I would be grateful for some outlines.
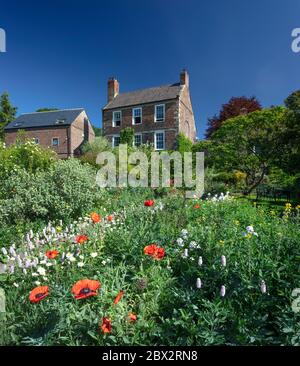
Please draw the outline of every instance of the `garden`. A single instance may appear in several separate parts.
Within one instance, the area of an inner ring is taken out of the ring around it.
[[[170,346],[221,345],[300,345],[300,275],[299,134],[298,104],[300,92],[296,92],[286,100],[286,106],[252,111],[234,116],[212,120],[209,138],[194,145],[180,134],[178,138],[178,152],[205,151],[205,194],[202,198],[186,199],[184,187],[146,188],[100,188],[96,183],[97,166],[96,157],[99,152],[109,150],[117,154],[118,148],[112,148],[104,137],[97,137],[93,143],[84,145],[81,159],[59,160],[53,152],[36,144],[21,133],[16,143],[10,146],[0,143],[0,345],[52,346],[101,345],[166,345]],[[255,193],[262,184],[272,187],[284,187],[292,193],[289,199],[279,198],[275,203],[268,198],[257,199]],[[120,137],[132,147],[132,131],[126,130]],[[143,145],[129,148],[151,154],[152,146]],[[231,107],[242,101],[234,100],[229,103]]]
[[[2,314],[1,345],[289,345],[299,345],[299,313],[295,311],[293,291],[300,286],[299,262],[300,258],[300,206],[287,203],[281,213],[240,200],[226,192],[215,195],[206,195],[205,199],[186,200],[184,192],[173,187],[167,190],[136,188],[101,189],[95,185],[92,167],[72,158],[66,161],[56,160],[49,151],[36,146],[30,142],[2,149],[2,154],[8,154],[10,158],[2,159],[1,180],[1,264],[0,285],[6,304],[6,312]],[[3,161],[10,166],[6,170]]]

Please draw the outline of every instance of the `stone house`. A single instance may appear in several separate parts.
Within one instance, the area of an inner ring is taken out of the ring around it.
[[[5,134],[5,143],[8,145],[15,143],[19,129],[26,132],[26,137],[34,140],[38,144],[45,147],[49,147],[57,153],[59,158],[65,158],[77,156],[81,154],[81,148],[85,141],[92,142],[95,137],[94,130],[84,109],[80,108],[77,109],[70,109],[42,112],[26,113],[21,115],[15,120],[6,126],[4,130]]]
[[[135,133],[134,140],[134,145],[138,146],[148,142],[154,144],[155,150],[171,150],[176,148],[176,138],[179,132],[183,133],[194,143],[196,139],[196,129],[189,88],[189,75],[185,69],[180,74],[180,82],[173,84],[130,92],[123,93],[119,93],[119,82],[114,78],[108,79],[108,102],[102,110],[103,133],[111,142],[114,147],[120,144],[120,132],[123,128],[132,127]]]

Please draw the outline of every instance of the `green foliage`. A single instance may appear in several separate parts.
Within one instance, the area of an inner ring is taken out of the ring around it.
[[[103,135],[103,131],[102,128],[99,128],[93,125],[93,129],[95,133],[95,136],[98,137]]]
[[[155,202],[154,208],[144,207],[143,202],[145,198],[153,198],[151,190],[142,189],[114,190],[107,191],[105,204],[100,206],[98,211],[102,216],[102,222],[94,225],[87,219],[81,219],[66,230],[64,226],[55,234],[29,253],[28,243],[18,236],[13,241],[18,249],[32,259],[49,249],[57,249],[59,254],[56,260],[45,260],[52,265],[38,264],[46,270],[46,279],[41,275],[34,277],[32,273],[37,272],[37,268],[28,269],[26,274],[16,266],[13,274],[1,275],[1,287],[5,290],[7,314],[2,331],[1,345],[136,345],[155,346],[163,344],[171,346],[220,345],[299,345],[299,313],[294,313],[291,307],[293,290],[300,281],[298,260],[299,256],[299,216],[279,218],[267,210],[257,209],[249,204],[236,201],[187,201],[178,196],[170,196]],[[74,300],[71,290],[75,282],[84,278],[101,281],[101,289],[97,296],[80,300]],[[36,279],[49,286],[49,296],[36,304],[30,304],[28,294],[36,285]],[[144,246],[155,242],[166,250],[165,258],[160,261],[154,260],[143,253]],[[112,332],[104,335],[100,328],[103,315],[112,320]],[[73,245],[74,235],[85,233],[90,239],[82,245]],[[113,305],[114,299],[122,288],[125,294],[117,305]],[[252,225],[258,235],[245,235],[247,225]],[[137,313],[137,321],[131,324],[128,319],[128,312]],[[62,253],[74,254],[74,261],[62,260]],[[221,285],[227,286],[225,298],[220,296]],[[114,222],[108,222],[105,217],[114,211]],[[221,255],[227,256],[227,266],[221,266]],[[202,288],[196,288],[197,277],[202,279]],[[261,290],[262,280],[268,288],[264,294]],[[184,248],[188,249],[188,257],[182,257]],[[54,241],[58,234],[63,236],[64,240]],[[198,265],[199,255],[203,260],[203,265]],[[5,240],[4,244],[8,250],[10,243]],[[200,203],[200,208],[194,209],[195,203]],[[42,226],[38,233],[43,237]],[[6,260],[1,251],[1,260]]]
[[[7,125],[14,120],[17,112],[17,108],[12,106],[10,100],[9,101],[9,96],[7,92],[5,92],[1,95],[0,100],[0,139],[4,137],[4,129],[6,125]]]
[[[294,92],[287,97],[284,102],[286,107],[291,110],[297,113],[299,113],[300,111],[300,90],[298,90]]]
[[[22,133],[18,135],[16,144],[12,144],[7,147],[6,148],[4,144],[0,144],[0,176],[5,175],[11,171],[18,168],[23,168],[30,173],[33,173],[39,170],[45,170],[49,169],[52,164],[56,161],[57,157],[55,152],[48,148],[44,148],[39,145],[35,144],[35,142],[27,139],[23,139],[23,135]]]
[[[126,127],[120,131],[120,143],[123,144],[128,144],[128,146],[132,146],[133,145],[134,137],[134,129],[130,127]]]
[[[285,128],[286,109],[282,107],[276,107],[240,116],[223,122],[220,128],[211,136],[212,142],[209,152],[214,162],[214,166],[218,169],[229,171],[238,170],[246,174],[245,182],[246,186],[244,192],[246,194],[250,193],[256,186],[262,182],[271,166],[276,165],[277,158],[280,154],[280,148],[285,149],[280,143],[282,132]]]
[[[86,142],[82,148],[83,154],[80,158],[81,162],[87,163],[95,167],[97,166],[96,161],[97,155],[102,152],[111,150],[111,148],[108,141],[105,137],[99,136],[95,137],[95,138],[93,142]]]
[[[188,138],[181,132],[180,132],[177,137],[177,147],[178,151],[182,154],[185,152],[191,152],[192,150],[193,145],[192,141]]]
[[[96,174],[93,168],[87,165],[82,165],[77,159],[71,159],[64,161],[60,160],[50,166],[48,170],[44,171],[38,170],[33,174],[23,169],[16,167],[0,177],[0,223],[7,223],[18,222],[18,220],[49,219],[54,220],[63,219],[67,220],[81,216],[98,204],[102,195],[101,190],[95,183]]]
[[[227,103],[223,104],[219,113],[213,117],[208,119],[208,127],[205,134],[206,138],[210,138],[212,134],[218,130],[224,121],[228,120],[241,115],[245,115],[261,109],[261,105],[259,101],[254,97],[249,98],[244,96],[239,97],[232,97]]]
[[[43,112],[56,111],[60,109],[56,108],[50,107],[51,108],[43,107],[45,108],[40,108],[35,111],[38,112]]]

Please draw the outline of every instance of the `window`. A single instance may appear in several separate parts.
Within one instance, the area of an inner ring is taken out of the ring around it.
[[[64,124],[66,121],[66,119],[57,119],[56,122],[56,124]]]
[[[34,138],[34,140],[35,144],[39,144],[39,138]]]
[[[59,138],[52,138],[52,146],[59,146]]]
[[[121,111],[114,111],[113,114],[113,119],[112,123],[113,127],[119,127],[121,124],[121,120],[122,116]]]
[[[120,136],[113,136],[112,141],[112,146],[115,147],[119,146],[120,144]]]
[[[134,108],[132,112],[132,124],[141,124],[142,122],[142,108],[138,107],[140,108]]]
[[[136,134],[134,137],[134,146],[138,147],[139,146],[142,144],[142,135],[140,134]]]
[[[163,122],[165,118],[165,105],[163,104],[159,104],[161,105],[155,105],[155,122]]]
[[[154,143],[156,151],[157,150],[164,150],[165,148],[165,135],[164,131],[157,131],[159,132],[155,132],[154,139]]]

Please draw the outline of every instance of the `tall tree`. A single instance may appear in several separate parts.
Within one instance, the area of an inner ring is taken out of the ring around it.
[[[285,101],[285,104],[288,109],[286,120],[286,128],[284,132],[281,137],[282,137],[281,143],[286,147],[285,153],[280,156],[281,162],[280,160],[281,167],[284,171],[290,174],[296,174],[300,177],[300,90],[297,90],[288,96]]]
[[[221,127],[213,134],[210,140],[209,153],[215,167],[223,171],[231,172],[235,170],[239,171],[245,174],[246,180],[246,185],[244,190],[244,194],[248,194],[260,184],[268,173],[271,167],[278,164],[278,157],[285,153],[286,147],[281,142],[281,137],[286,128],[286,122],[287,110],[283,107],[275,107],[260,111],[256,111],[250,114],[239,116],[222,123]]]
[[[13,107],[9,99],[9,96],[7,92],[5,92],[1,95],[0,100],[0,138],[4,138],[4,127],[14,120],[16,115],[17,109],[16,107]]]
[[[239,97],[232,97],[227,103],[223,104],[221,109],[218,115],[213,116],[213,117],[208,119],[208,127],[205,134],[206,138],[210,138],[213,133],[218,130],[223,122],[231,118],[236,117],[240,115],[245,115],[252,112],[262,109],[260,102],[254,97],[248,98],[244,96]]]

